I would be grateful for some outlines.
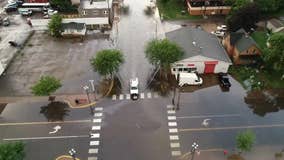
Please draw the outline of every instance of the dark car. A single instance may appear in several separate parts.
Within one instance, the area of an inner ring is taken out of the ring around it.
[[[223,73],[219,73],[218,76],[219,82],[220,80],[220,85],[223,87],[227,87],[227,88],[231,87],[231,83],[230,83],[228,75]]]

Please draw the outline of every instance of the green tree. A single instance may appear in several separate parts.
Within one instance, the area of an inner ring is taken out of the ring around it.
[[[118,71],[119,70],[119,66],[123,63],[124,59],[122,54],[121,51],[112,49],[108,49],[110,50],[104,50],[97,52],[96,57],[94,57],[90,59],[91,65],[92,65],[94,70],[98,72],[100,74],[104,76],[108,76],[109,75],[112,77],[114,73]]]
[[[284,0],[255,0],[255,3],[259,6],[260,10],[264,13],[274,12],[278,11],[282,6],[283,8],[284,2]]]
[[[274,69],[274,70],[282,72],[283,75],[284,73],[284,37],[284,33],[274,33],[270,38],[268,42],[269,42],[270,47],[264,50],[263,54],[262,55],[263,59],[266,63],[268,67],[271,66],[270,68]]]
[[[24,145],[25,147],[24,143],[20,142],[13,142],[11,143],[1,143],[0,146],[0,160],[23,160],[25,156],[24,149]]]
[[[42,76],[38,82],[33,86],[32,86],[31,90],[32,88],[32,92],[34,95],[41,96],[48,96],[62,86],[60,80],[56,79],[55,77],[49,76]]]
[[[63,31],[62,24],[62,17],[58,14],[56,14],[52,16],[51,19],[48,24],[48,30],[50,35],[56,37],[60,37],[61,35],[62,29]]]
[[[169,69],[170,65],[171,64],[179,60],[180,60],[184,53],[182,49],[175,43],[171,42],[168,40],[167,39],[159,40],[156,39],[149,42],[148,43],[145,50],[146,56],[151,64],[158,66],[162,69],[166,70]]]
[[[50,0],[50,2],[51,6],[55,8],[61,12],[77,12],[77,7],[73,5],[72,4],[70,0]]]
[[[230,2],[228,3],[232,3],[232,12],[234,12],[248,5],[249,3],[250,5],[250,0],[227,0],[228,2],[227,3]],[[226,1],[224,2],[226,3]]]
[[[255,141],[255,134],[251,131],[247,130],[247,131],[240,132],[236,137],[237,148],[242,152],[245,151],[249,151],[251,150],[253,145]]]
[[[255,23],[260,19],[260,11],[258,7],[255,3],[248,3],[247,5],[243,6],[237,10],[231,12],[226,18],[226,22],[230,31],[235,31],[241,28],[243,28],[246,30],[250,30],[250,29],[255,27]]]

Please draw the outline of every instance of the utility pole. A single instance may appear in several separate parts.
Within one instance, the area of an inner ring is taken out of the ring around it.
[[[88,100],[88,104],[90,104],[91,103],[89,95],[89,87],[87,85],[82,88],[85,90]],[[90,107],[91,113],[93,113],[93,109],[91,105],[88,107]]]

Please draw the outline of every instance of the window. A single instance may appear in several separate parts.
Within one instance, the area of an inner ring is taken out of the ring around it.
[[[178,68],[178,70],[180,73],[183,69],[184,68]]]
[[[176,68],[173,68],[173,71],[176,71]]]
[[[108,11],[106,10],[105,9],[104,14],[108,14]]]
[[[82,15],[86,15],[86,11],[84,9],[82,13],[84,14]]]

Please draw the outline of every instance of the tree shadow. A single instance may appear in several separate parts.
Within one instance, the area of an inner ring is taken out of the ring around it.
[[[40,112],[42,114],[46,117],[49,122],[62,121],[64,121],[64,118],[69,115],[69,111],[70,112],[68,104],[63,102],[55,101],[56,102],[51,102],[47,105],[46,106],[42,106]]]

